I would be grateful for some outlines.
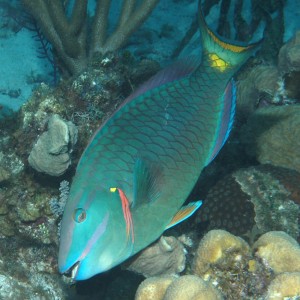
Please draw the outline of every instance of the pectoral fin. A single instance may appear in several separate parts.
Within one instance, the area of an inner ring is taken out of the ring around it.
[[[148,162],[148,161],[138,157],[135,164],[134,177],[134,186],[133,207],[135,208],[139,205],[155,201],[159,197],[160,193],[160,189],[162,184],[162,171],[161,167],[156,163],[152,162]]]
[[[197,202],[192,202],[187,205],[182,207],[173,218],[169,224],[165,229],[166,230],[174,226],[188,218],[202,205],[202,201],[195,201]]]

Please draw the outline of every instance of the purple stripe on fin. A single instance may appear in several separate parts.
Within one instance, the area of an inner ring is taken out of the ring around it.
[[[236,99],[236,88],[233,78],[227,85],[223,96],[224,106],[221,118],[220,126],[218,136],[212,153],[209,162],[211,162],[216,156],[226,141],[228,137],[232,127],[235,113]]]

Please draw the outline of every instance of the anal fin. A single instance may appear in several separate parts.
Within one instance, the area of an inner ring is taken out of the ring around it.
[[[201,207],[202,203],[202,201],[195,201],[197,202],[192,202],[187,205],[182,207],[173,218],[166,228],[164,229],[166,230],[176,225],[190,217],[197,209]]]

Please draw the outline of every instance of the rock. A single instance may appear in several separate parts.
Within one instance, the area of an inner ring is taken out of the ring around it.
[[[185,250],[182,243],[174,237],[166,237],[162,236],[159,241],[151,245],[144,250],[130,261],[128,267],[127,265],[128,270],[134,271],[147,277],[157,276],[162,275],[170,275],[177,274],[183,271],[185,267],[186,258],[185,255]]]
[[[71,163],[70,153],[71,153],[73,148],[77,141],[77,128],[71,121],[65,122],[59,115],[55,114],[50,117],[48,124],[48,130],[41,135],[36,143],[33,148],[30,154],[28,159],[29,163],[33,168],[39,172],[42,172],[52,176],[59,176],[63,174],[68,168]]]

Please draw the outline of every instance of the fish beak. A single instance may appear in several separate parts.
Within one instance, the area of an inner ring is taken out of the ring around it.
[[[77,275],[80,263],[80,261],[77,261],[75,264],[64,272],[62,273],[68,277],[72,277],[70,278],[74,281],[77,279],[75,279]]]
[[[76,278],[80,263],[80,261],[77,262],[72,266],[70,270],[71,270],[71,277],[74,281],[75,279]]]

